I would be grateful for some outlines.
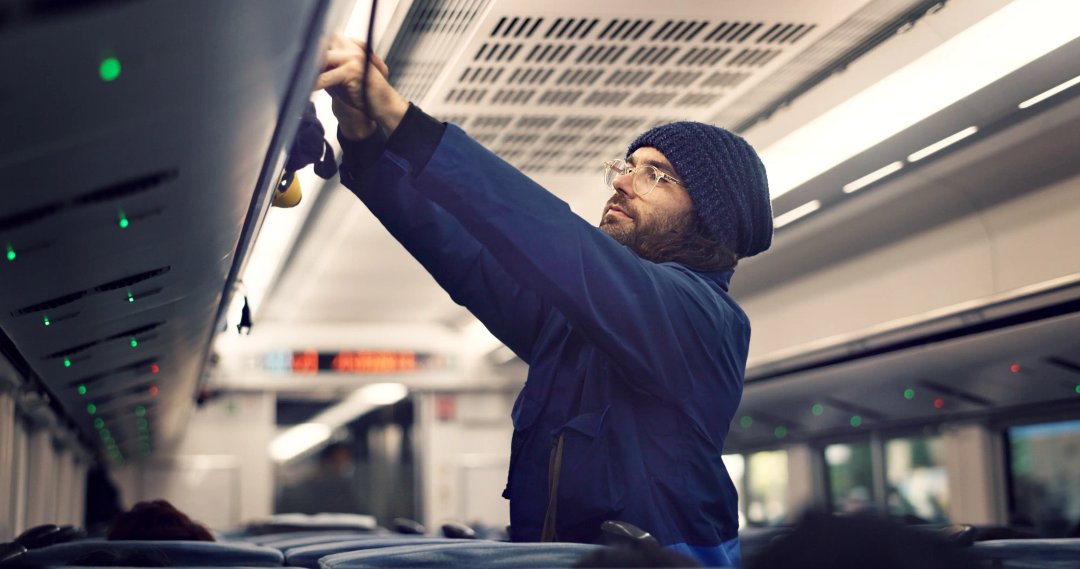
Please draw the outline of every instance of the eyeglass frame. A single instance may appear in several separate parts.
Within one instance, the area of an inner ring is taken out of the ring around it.
[[[617,177],[630,174],[634,176],[634,193],[638,196],[645,196],[649,194],[661,183],[665,181],[669,181],[681,187],[685,187],[684,183],[670,174],[651,164],[643,164],[635,166],[625,159],[615,158],[603,162],[603,172],[605,179],[605,183],[610,189],[614,189],[614,181]],[[646,168],[649,168],[656,172],[656,178],[652,186],[644,192],[638,191],[636,181],[636,175],[638,171],[642,171]],[[606,174],[610,171],[615,172],[616,175],[608,183]],[[625,167],[621,172],[613,168],[618,163],[622,163]]]

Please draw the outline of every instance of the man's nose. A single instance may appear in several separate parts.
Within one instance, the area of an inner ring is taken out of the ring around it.
[[[612,182],[612,185],[615,190],[624,195],[631,198],[636,197],[636,195],[633,189],[633,172],[627,172],[627,173],[616,176]]]

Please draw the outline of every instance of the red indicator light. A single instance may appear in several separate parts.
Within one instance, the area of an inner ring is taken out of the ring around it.
[[[1013,362],[1010,366],[1010,371],[1015,374],[1019,372],[1021,368],[1020,364]]]
[[[151,385],[149,389],[149,392],[151,396],[156,396],[158,393],[158,387],[155,385]]]
[[[940,398],[938,398],[934,400],[933,405],[936,409],[941,409],[943,408],[945,403],[944,399]]]
[[[160,366],[159,368],[158,364],[154,363],[153,365],[152,363],[150,368],[152,373],[157,374],[160,370]]]

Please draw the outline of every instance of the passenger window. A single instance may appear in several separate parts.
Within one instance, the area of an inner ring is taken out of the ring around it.
[[[743,455],[737,454],[722,455],[722,460],[735,487],[740,503],[738,511],[739,526],[741,530],[746,524],[743,505],[744,506],[747,499],[744,491],[745,459]]]
[[[1010,457],[1010,488],[1012,499],[1011,524],[1026,529],[1032,529],[1043,537],[1075,536],[1080,530],[1080,420],[1014,427],[1008,430]]]
[[[750,525],[775,525],[785,522],[788,478],[788,456],[785,450],[756,452],[750,455],[747,466],[747,496],[746,519]]]
[[[873,489],[873,471],[870,442],[859,442],[857,443],[839,443],[826,446],[824,451],[827,467],[832,511],[836,513],[852,514],[876,511]]]
[[[917,436],[906,438],[898,438],[887,441],[885,448],[886,475],[888,486],[886,501],[889,514],[909,522],[948,523],[948,481],[944,458],[944,442],[940,436]]]

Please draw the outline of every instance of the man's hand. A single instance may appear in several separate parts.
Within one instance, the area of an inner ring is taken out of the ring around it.
[[[366,110],[362,85],[364,67],[366,63],[364,42],[339,37],[334,38],[326,54],[325,68],[318,78],[314,90],[325,89],[333,99],[333,111],[339,122],[339,126],[346,137],[356,139],[363,138],[374,132],[375,128],[381,127],[389,134],[397,127],[408,108],[408,103],[387,81],[388,69],[385,63],[373,53],[367,79],[367,103],[371,107]]]

